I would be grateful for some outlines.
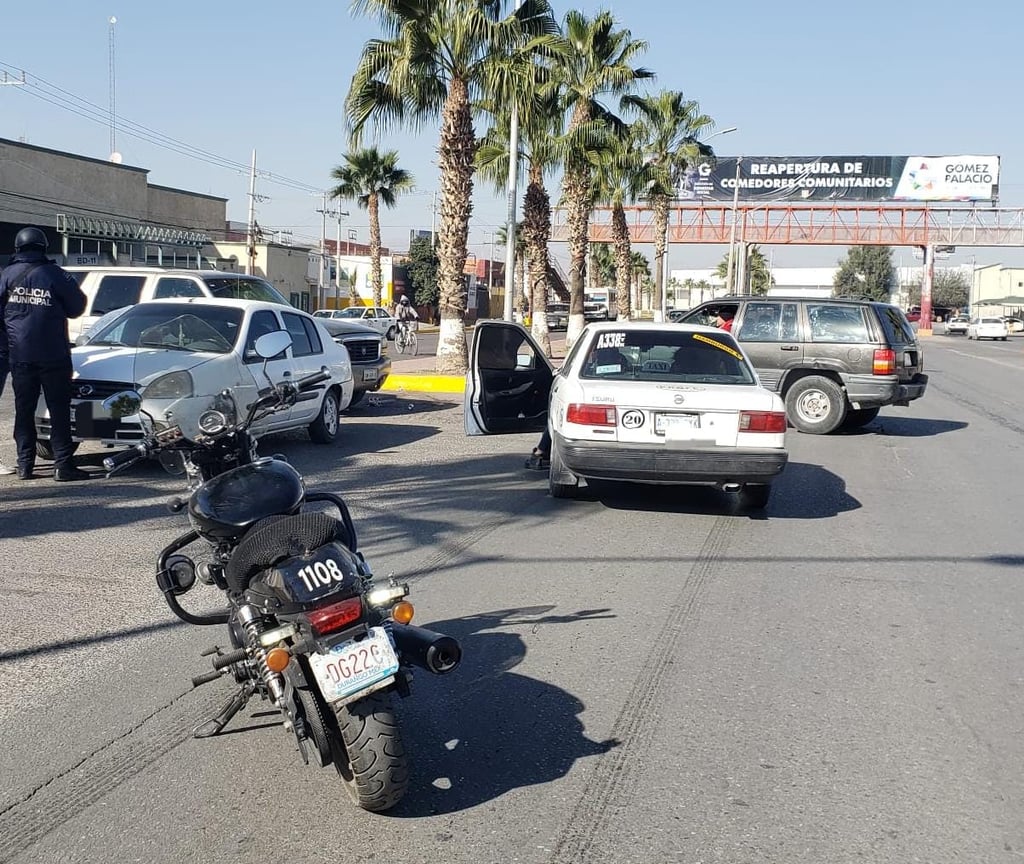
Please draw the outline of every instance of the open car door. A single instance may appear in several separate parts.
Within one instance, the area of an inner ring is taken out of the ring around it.
[[[465,430],[467,435],[540,432],[547,427],[549,397],[554,374],[552,364],[521,325],[500,321],[483,321],[476,324],[470,351],[464,401]]]

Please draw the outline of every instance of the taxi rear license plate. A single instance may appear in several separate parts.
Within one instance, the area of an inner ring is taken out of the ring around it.
[[[657,414],[655,417],[655,434],[664,435],[668,429],[678,430],[693,429],[699,429],[700,425],[699,420],[699,415],[695,414]]]
[[[325,698],[329,702],[336,701],[366,689],[395,674],[399,667],[398,658],[384,628],[370,628],[366,638],[346,642],[334,647],[326,654],[313,653],[309,657],[311,668]]]

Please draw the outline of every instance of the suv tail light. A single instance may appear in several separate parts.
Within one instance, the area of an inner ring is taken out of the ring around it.
[[[601,426],[616,426],[617,422],[616,410],[613,406],[585,404],[570,404],[567,410],[566,421],[578,425]]]
[[[776,434],[785,433],[786,427],[786,416],[784,412],[771,412],[749,411],[740,413],[739,420],[739,432],[771,433]]]
[[[872,375],[891,375],[896,373],[896,352],[892,349],[875,349],[873,355],[873,360]]]

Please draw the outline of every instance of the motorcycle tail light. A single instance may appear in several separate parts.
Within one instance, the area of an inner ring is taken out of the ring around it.
[[[775,433],[786,433],[786,416],[784,412],[747,411],[740,414],[739,421],[739,432]]]
[[[306,614],[316,636],[321,637],[337,631],[360,619],[362,615],[362,602],[360,597],[355,597],[316,609]]]
[[[873,355],[873,363],[872,374],[877,375],[893,375],[896,371],[896,352],[892,349],[875,349]]]
[[[395,604],[392,610],[392,616],[395,621],[402,624],[408,624],[412,619],[414,615],[414,606],[409,602],[404,600]]]

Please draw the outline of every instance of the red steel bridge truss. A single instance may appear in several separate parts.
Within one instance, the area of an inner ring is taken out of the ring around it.
[[[743,244],[939,246],[999,247],[1024,247],[1024,209],[943,206],[859,205],[740,202],[735,208],[728,202],[678,205],[669,209],[668,244],[728,244],[732,240]],[[632,244],[652,244],[654,239],[653,210],[644,206],[625,207]],[[590,221],[590,242],[612,242],[611,208],[595,208]],[[552,241],[567,241],[566,211],[560,207],[553,212]]]

